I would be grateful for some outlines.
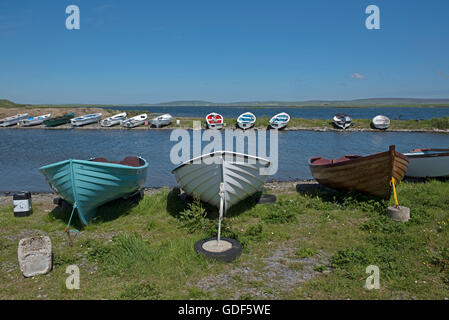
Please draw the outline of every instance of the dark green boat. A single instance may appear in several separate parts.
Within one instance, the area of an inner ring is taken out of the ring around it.
[[[54,127],[65,124],[70,123],[70,118],[71,120],[74,116],[75,118],[75,113],[69,113],[71,114],[66,114],[62,116],[48,119],[43,122],[46,127]]]

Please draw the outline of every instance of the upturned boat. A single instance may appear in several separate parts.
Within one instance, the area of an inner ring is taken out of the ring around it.
[[[190,195],[197,195],[201,200],[214,206],[220,209],[220,201],[222,198],[223,204],[223,212],[225,213],[231,206],[261,190],[265,181],[267,176],[263,170],[268,170],[271,161],[259,157],[228,151],[217,151],[190,160],[180,165],[171,172],[175,174],[178,183],[185,192]],[[220,195],[220,187],[222,184],[222,192]]]
[[[39,170],[44,176],[53,192],[74,206],[82,223],[87,224],[95,217],[97,208],[103,204],[116,199],[132,194],[141,188],[145,181],[148,164],[147,161],[139,157],[126,157],[123,161],[117,162],[109,161],[104,158],[95,158],[88,160],[77,160],[71,159],[41,167]]]
[[[252,113],[251,112],[247,112],[242,114],[237,118],[237,126],[244,130],[251,128],[255,125],[256,120],[256,116]]]
[[[65,114],[62,116],[57,117],[44,120],[43,124],[47,127],[54,127],[65,124],[70,123],[70,119],[72,119],[75,115],[75,113],[68,113],[70,114]]]
[[[334,125],[339,128],[344,129],[346,129],[351,126],[352,122],[352,118],[349,116],[345,114],[341,113],[337,113],[333,118]]]
[[[126,120],[127,114],[126,112],[123,112],[101,120],[100,125],[104,127],[110,127],[122,123],[120,122]]]
[[[148,117],[148,115],[146,114],[143,114],[121,121],[120,125],[126,128],[131,128],[139,126],[143,124],[144,124]]]
[[[223,118],[222,115],[213,112],[207,115],[206,115],[205,119],[206,123],[206,127],[209,129],[222,129],[224,124]]]
[[[449,149],[425,148],[427,149],[416,149],[404,154],[409,160],[409,164],[406,176],[410,177],[423,178],[432,178],[449,177]]]
[[[102,113],[93,113],[95,114],[90,114],[77,117],[74,118],[70,120],[71,124],[76,127],[99,122],[102,116]]]
[[[29,116],[28,113],[24,113],[26,114],[18,114],[14,116],[8,117],[1,120],[0,121],[0,126],[5,127],[19,124],[20,121],[25,119]]]
[[[407,170],[409,160],[406,156],[396,151],[394,146],[390,146],[389,151],[367,156],[349,155],[336,159],[331,160],[321,157],[314,157],[309,160],[309,166],[313,176],[318,182],[328,187],[335,189],[348,190],[354,190],[384,199],[389,199],[391,192],[391,182],[393,177],[397,185],[402,180]]]
[[[164,114],[162,115],[161,115],[152,119],[151,120],[151,124],[159,128],[163,126],[169,125],[172,121],[173,117],[169,114]]]
[[[45,120],[50,119],[51,115],[52,114],[46,114],[41,116],[35,117],[29,117],[26,119],[21,120],[20,123],[21,126],[33,126],[42,124]]]
[[[387,117],[382,115],[378,115],[372,119],[372,123],[373,127],[379,129],[383,130],[387,129],[390,125],[391,120]]]
[[[288,124],[290,120],[290,116],[287,113],[283,112],[272,117],[269,122],[270,127],[274,129],[280,129],[285,128]]]

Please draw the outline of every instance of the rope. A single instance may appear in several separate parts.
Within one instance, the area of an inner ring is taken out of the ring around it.
[[[66,232],[68,236],[70,244],[70,246],[73,246],[73,244],[72,240],[70,236],[70,233],[76,233],[76,234],[80,233],[79,230],[75,229],[70,230],[70,224],[74,213],[76,208],[77,208],[76,201],[73,206],[71,214],[67,225],[65,229]]]
[[[392,177],[392,182],[394,197],[396,207],[400,207],[399,206],[396,190],[395,185],[395,179],[396,178]]]

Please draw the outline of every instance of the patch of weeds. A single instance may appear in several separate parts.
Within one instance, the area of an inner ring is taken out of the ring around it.
[[[316,251],[310,248],[303,247],[299,249],[295,252],[295,254],[296,256],[303,259],[304,258],[309,258],[316,254]]]
[[[249,294],[244,294],[238,297],[240,298],[237,299],[242,300],[254,300],[254,297]]]
[[[285,200],[273,205],[271,210],[261,219],[269,223],[278,224],[292,223],[297,221],[296,214],[300,213],[303,210],[297,210],[299,209],[294,207],[296,207],[297,201],[289,200]]]
[[[314,268],[314,271],[321,273],[327,270],[327,267],[323,265],[319,266],[315,266]]]
[[[104,245],[96,245],[98,246],[88,247],[92,249],[87,252],[87,258],[89,261],[98,263],[104,261],[106,257],[110,254],[112,248]]]
[[[288,263],[288,268],[292,270],[301,271],[304,269],[304,265],[302,263],[298,262]]]
[[[183,211],[179,213],[178,219],[182,227],[187,229],[191,233],[206,231],[207,233],[211,228],[213,223],[208,219],[206,218],[207,214],[206,210],[203,206],[199,197],[195,195],[193,202],[188,204],[188,208]]]
[[[361,226],[361,230],[369,232],[380,232],[388,234],[399,234],[397,233],[403,234],[405,229],[405,225],[396,222],[384,215],[377,215],[371,219]]]
[[[346,267],[350,265],[363,264],[368,264],[368,258],[367,253],[365,248],[348,248],[346,249],[340,250],[331,258],[330,263],[331,267],[336,268],[340,268],[344,269]]]
[[[154,300],[158,298],[160,293],[159,292],[155,286],[150,283],[143,283],[132,285],[128,287],[121,293],[120,297],[121,299],[142,300],[140,299],[149,300]]]
[[[449,247],[443,247],[445,246],[438,248],[438,250],[432,254],[431,259],[431,263],[436,266],[439,267],[441,272],[449,272]]]
[[[379,213],[386,212],[387,207],[387,203],[386,201],[375,198],[369,196],[355,191],[350,191],[352,192],[348,192],[341,196],[337,196],[337,199],[340,199],[342,206],[346,208],[357,209],[366,212],[377,212]]]
[[[246,230],[245,234],[246,238],[247,236],[250,240],[259,241],[263,238],[263,233],[264,229],[262,224],[260,222],[259,224],[253,225],[252,225]]]
[[[76,263],[78,259],[72,255],[62,254],[54,254],[53,257],[53,262],[54,266],[61,266],[74,264]]]

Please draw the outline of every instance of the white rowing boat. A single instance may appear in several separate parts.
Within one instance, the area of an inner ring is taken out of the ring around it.
[[[126,120],[127,114],[126,112],[123,112],[104,119],[100,121],[101,126],[106,127],[110,127],[122,123],[120,122]]]
[[[0,126],[5,127],[9,126],[16,125],[22,120],[27,118],[30,115],[27,113],[23,114],[20,114],[2,119],[1,121],[0,119]]]
[[[242,114],[237,118],[237,124],[241,129],[245,130],[251,128],[255,125],[256,120],[256,116],[252,113],[251,112],[247,112]]]
[[[391,120],[387,117],[382,115],[375,116],[372,120],[373,127],[379,129],[384,130],[388,128],[390,124]]]
[[[287,113],[283,112],[272,117],[269,122],[270,127],[274,129],[280,129],[285,128],[288,124],[290,120],[290,116]]]
[[[151,119],[151,124],[157,127],[158,128],[162,126],[165,126],[170,124],[173,118],[170,114],[164,114],[162,115]]]
[[[146,114],[141,114],[136,116],[125,120],[120,123],[121,125],[122,126],[126,128],[133,128],[141,125],[145,123],[145,122],[148,118],[148,115]]]
[[[71,124],[76,127],[99,122],[101,118],[102,114],[103,113],[97,113],[93,114],[90,114],[77,117],[70,120]]]
[[[50,119],[51,115],[52,114],[46,114],[41,116],[35,117],[29,117],[20,121],[20,125],[23,126],[33,126],[42,124],[45,120]]]
[[[426,149],[419,149],[413,150],[408,153],[403,154],[408,157],[409,161],[409,165],[406,174],[409,177],[424,178],[433,177],[431,178],[442,177],[449,177],[449,149],[433,149],[430,148]]]
[[[205,118],[206,123],[206,127],[209,129],[222,129],[224,124],[223,118],[222,115],[213,112],[213,113],[208,114]]]

